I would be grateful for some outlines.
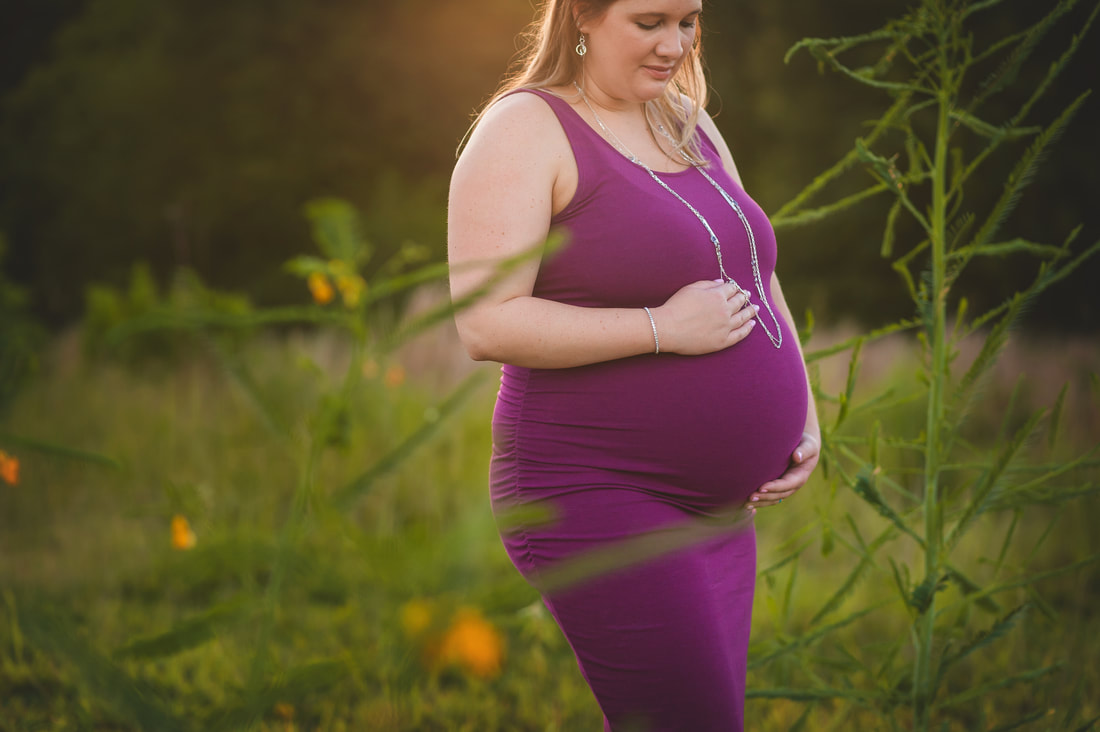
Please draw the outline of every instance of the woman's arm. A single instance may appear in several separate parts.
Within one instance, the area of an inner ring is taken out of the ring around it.
[[[553,112],[544,101],[531,94],[517,94],[497,102],[474,131],[457,164],[451,182],[448,217],[448,243],[452,297],[456,302],[488,286],[487,291],[455,315],[460,337],[472,358],[540,368],[565,368],[653,352],[655,343],[650,319],[642,309],[576,307],[532,296],[540,262],[537,256],[522,257],[546,240],[553,211],[562,209],[575,190],[576,170],[570,146]],[[688,284],[660,307],[651,308],[663,351],[692,354],[716,351],[738,342],[751,331],[753,311],[731,285],[708,281]],[[519,257],[521,263],[489,286],[501,263]]]

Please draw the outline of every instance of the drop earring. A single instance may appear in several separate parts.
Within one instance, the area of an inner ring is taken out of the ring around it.
[[[586,40],[582,32],[579,37],[579,42],[575,49],[576,54],[581,57],[585,56],[587,52]]]

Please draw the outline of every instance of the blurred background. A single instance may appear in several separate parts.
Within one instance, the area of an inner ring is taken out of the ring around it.
[[[0,0],[0,730],[596,730],[601,715],[553,621],[501,549],[486,490],[496,364],[472,365],[456,341],[438,266],[430,287],[399,289],[408,271],[444,261],[447,183],[460,140],[507,70],[534,9],[529,0]],[[966,697],[980,680],[1027,668],[1051,669],[950,714],[951,730],[1002,729],[1049,703],[1052,729],[1086,729],[1100,713],[1098,542],[1095,451],[1100,430],[1100,260],[1097,256],[1032,303],[993,374],[951,427],[964,461],[951,486],[966,499],[977,460],[1063,394],[1043,440],[1029,433],[1011,477],[1028,492],[1026,509],[1000,502],[956,555],[1003,602],[1036,608],[1023,627],[989,634],[1006,642],[968,657],[947,679],[945,693]],[[797,694],[826,687],[906,694],[907,672],[890,679],[884,665],[903,665],[912,609],[893,595],[900,570],[924,573],[912,543],[877,538],[885,521],[833,473],[821,469],[799,499],[759,516],[760,564],[749,687],[795,689],[787,698],[749,698],[753,729],[879,729],[898,702],[890,698],[881,718],[858,696]],[[750,195],[773,213],[847,152],[891,98],[821,69],[808,53],[783,56],[800,38],[862,34],[907,11],[901,0],[705,0],[703,20],[714,116],[733,152]],[[817,321],[810,351],[912,315],[913,303],[880,251],[890,199],[879,196],[816,224],[779,230],[781,278],[796,318]],[[844,347],[811,365],[826,426],[847,421],[835,436],[840,449],[883,431],[881,463],[892,478],[916,487],[922,471],[911,445],[924,430],[922,354],[908,334],[868,344],[856,379]],[[1100,239],[1100,97],[1092,96],[1042,165],[1001,234],[1058,245],[1080,224],[1076,252]],[[1009,119],[1097,5],[1088,0],[1056,23],[1012,85],[982,107],[991,124]],[[1012,255],[973,261],[957,290],[977,314],[1033,281],[1036,258]],[[1099,76],[1097,28],[1024,125],[1046,125]],[[1051,3],[1005,0],[975,18],[978,46],[1038,22]],[[964,204],[983,216],[1027,142],[1009,142],[987,164]],[[963,609],[946,622],[952,642],[963,642],[992,621],[948,589],[943,596]],[[822,206],[874,183],[857,166],[810,203]],[[902,224],[894,251],[908,251],[920,235]],[[955,375],[977,352],[976,337],[965,340]],[[1013,581],[1050,570],[1052,578],[1032,587]],[[406,339],[401,328],[422,314],[425,327]],[[847,624],[853,607],[886,608]],[[1054,463],[1059,481],[1030,480]],[[976,90],[995,60],[966,83]]]
[[[407,0],[395,4],[361,0],[157,0],[40,0],[31,4],[7,0],[0,42],[0,229],[8,241],[7,275],[30,288],[32,312],[54,328],[79,319],[88,282],[124,283],[134,262],[147,261],[162,282],[175,267],[191,267],[213,286],[244,292],[261,304],[293,301],[302,291],[281,266],[307,239],[302,202],[321,195],[346,198],[365,213],[367,235],[382,249],[413,240],[443,257],[446,185],[459,142],[472,116],[498,83],[533,12],[528,0]],[[906,3],[858,0],[828,2],[722,0],[705,4],[705,45],[714,94],[710,109],[734,153],[747,186],[766,210],[774,211],[843,153],[885,105],[887,97],[826,72],[803,52],[784,65],[783,53],[802,37],[850,35],[872,29],[903,10]],[[882,276],[877,251],[888,201],[881,197],[823,225],[781,235],[781,270],[796,313],[811,304],[820,323],[850,318],[864,323],[907,312],[892,276]],[[1099,237],[1097,142],[1100,99],[1092,98],[1055,149],[1007,227],[1017,236],[1059,244],[1074,225],[1083,222],[1082,243]],[[1100,265],[1096,260],[1043,300],[1028,322],[1040,330],[1094,332],[1100,325],[1100,301],[1093,287]],[[1046,121],[1097,78],[1100,44],[1089,42],[1028,122]],[[972,298],[994,303],[1029,276],[1009,257],[984,264],[972,282]],[[1015,0],[979,17],[991,38],[1034,21],[1047,9]],[[1059,24],[1025,70],[1037,80],[1076,30],[1074,21]],[[989,167],[987,197],[998,194],[1006,168]],[[990,107],[1009,116],[1020,99],[1006,93]],[[851,191],[869,182],[853,176]]]

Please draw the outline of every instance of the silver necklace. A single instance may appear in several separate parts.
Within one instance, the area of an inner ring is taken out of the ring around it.
[[[583,89],[574,81],[580,97],[607,138],[617,150],[632,162],[645,170],[654,181],[691,211],[700,222],[708,234],[715,250],[719,271],[723,280],[734,285],[751,302],[749,292],[725,272],[720,241],[707,220],[697,209],[664,181],[645,163],[639,159],[603,121],[589,101]],[[782,330],[765,294],[759,266],[754,233],[741,207],[702,166],[691,159],[681,150],[677,151],[688,165],[694,168],[714,187],[739,218],[746,232],[749,245],[751,266],[758,297],[769,314],[775,327],[775,334],[770,330],[762,319],[757,319],[776,350],[781,347],[783,339]],[[658,131],[673,143],[671,135],[659,124]],[[646,110],[647,123],[653,126],[649,119],[647,105]]]

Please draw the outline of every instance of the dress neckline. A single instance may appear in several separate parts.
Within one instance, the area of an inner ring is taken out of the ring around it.
[[[548,97],[559,102],[575,117],[575,121],[579,123],[594,137],[613,154],[632,168],[636,169],[640,172],[645,173],[644,168],[630,159],[619,150],[583,117],[576,108],[560,95],[542,88],[535,88],[530,90],[536,92],[541,96]],[[657,176],[677,178],[688,174],[695,170],[695,166],[689,165],[682,170],[668,172],[655,170],[653,171]]]

